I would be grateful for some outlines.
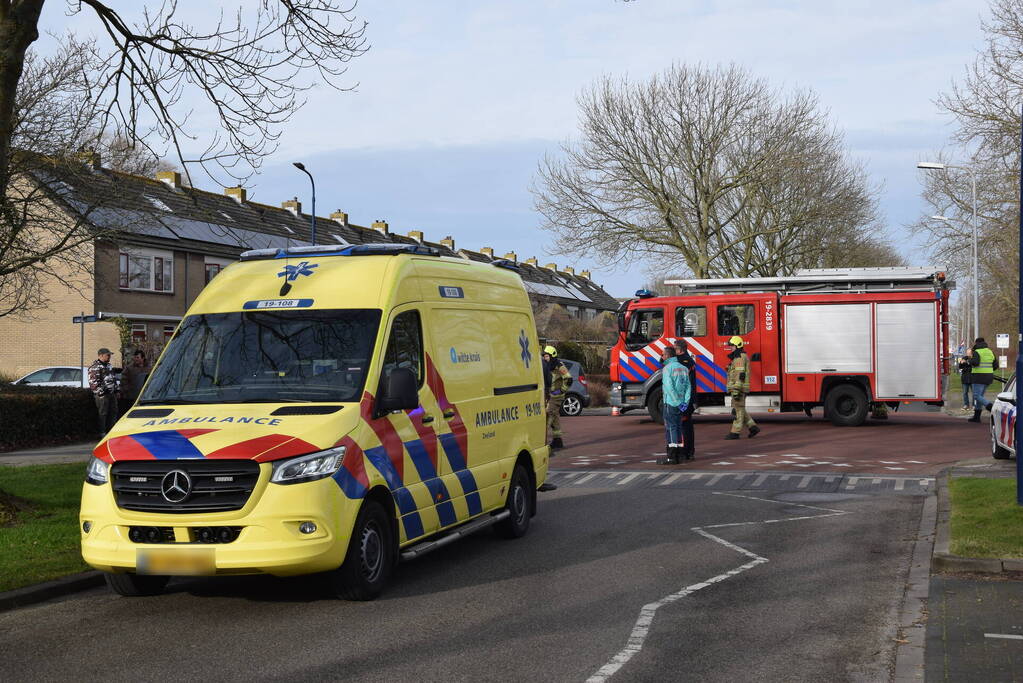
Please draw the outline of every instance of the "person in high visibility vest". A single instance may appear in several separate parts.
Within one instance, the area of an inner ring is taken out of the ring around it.
[[[971,368],[971,383],[973,394],[974,415],[967,421],[979,423],[981,414],[984,409],[991,410],[992,403],[986,400],[984,395],[988,387],[994,379],[995,357],[983,337],[978,337],[968,355]]]
[[[732,407],[735,415],[731,430],[724,439],[739,439],[743,428],[748,427],[748,437],[752,438],[761,431],[746,410],[746,397],[750,390],[750,373],[749,360],[744,348],[744,340],[738,336],[732,336],[729,341],[727,346],[732,348],[729,354],[730,361],[727,371],[727,381],[726,388],[730,395]]]

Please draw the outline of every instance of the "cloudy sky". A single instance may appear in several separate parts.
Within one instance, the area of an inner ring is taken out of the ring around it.
[[[368,22],[369,53],[352,63],[347,78],[359,87],[351,93],[319,88],[309,93],[308,103],[285,128],[279,150],[250,184],[250,197],[273,205],[297,195],[308,211],[308,180],[290,165],[302,160],[317,179],[317,213],[323,216],[340,207],[363,226],[381,217],[396,231],[422,230],[434,241],[450,234],[460,247],[485,247],[593,269],[595,279],[615,295],[628,295],[648,278],[641,263],[621,264],[616,270],[594,267],[593,261],[551,255],[554,246],[534,209],[529,189],[540,157],[576,134],[576,92],[606,73],[640,80],[674,63],[738,63],[779,86],[814,89],[875,183],[882,185],[881,206],[889,229],[904,245],[910,263],[927,262],[925,250],[905,237],[905,226],[925,210],[919,199],[920,179],[914,165],[945,146],[951,124],[933,102],[960,75],[982,44],[980,20],[987,4],[980,0],[635,0],[627,3],[616,0],[361,0],[356,14]],[[92,31],[81,19],[67,18],[62,2],[47,3],[42,25],[53,30]],[[205,6],[190,6],[194,22],[208,21]],[[125,3],[124,14],[131,17],[135,3]]]

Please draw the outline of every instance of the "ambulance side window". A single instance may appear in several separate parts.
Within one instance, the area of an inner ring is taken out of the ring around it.
[[[405,367],[411,369],[415,372],[421,388],[424,379],[423,346],[419,311],[412,310],[400,314],[394,319],[384,360],[383,376],[387,376],[394,367]]]
[[[626,342],[627,348],[631,350],[637,350],[660,338],[664,332],[664,314],[663,309],[651,309],[633,311],[629,321],[629,327]]]
[[[742,304],[740,305],[722,305],[717,307],[718,335],[723,336],[745,335],[753,331],[755,327],[754,304]]]
[[[675,337],[701,337],[707,335],[706,311],[706,307],[702,306],[696,306],[694,307],[680,307],[676,309],[676,324]]]

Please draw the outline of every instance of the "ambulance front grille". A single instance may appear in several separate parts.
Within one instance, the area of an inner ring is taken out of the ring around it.
[[[111,469],[111,479],[117,505],[123,509],[146,512],[177,513],[222,512],[241,509],[247,502],[259,478],[259,464],[250,460],[152,460],[115,462]],[[180,474],[172,475],[176,471]]]

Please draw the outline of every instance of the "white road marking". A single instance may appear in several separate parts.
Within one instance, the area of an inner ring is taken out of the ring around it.
[[[895,480],[895,485],[894,490],[899,491],[904,490],[905,484],[905,479],[900,478]]]
[[[792,475],[784,475],[780,476],[780,481],[787,481],[790,477]]]
[[[802,477],[796,488],[806,488],[813,477],[808,475]]]
[[[986,638],[1005,639],[1018,640],[1023,640],[1023,635],[1007,634],[985,633],[984,636]]]
[[[617,485],[624,485],[631,481],[640,475],[638,473],[633,473],[628,475],[621,480],[617,482]]]
[[[827,476],[829,477],[825,477],[825,483],[830,483],[834,481],[837,477],[833,476]]]
[[[926,464],[926,463],[922,461],[909,460],[903,462],[914,464]]]
[[[801,467],[807,467],[814,466],[810,463],[798,463],[794,466]]]
[[[927,479],[922,479],[920,481],[919,479],[919,484],[921,487],[925,487],[933,480]]]
[[[682,475],[682,473],[676,473],[667,477],[665,480],[658,482],[657,486],[663,486],[668,485],[679,479]]]
[[[881,464],[883,464],[890,465],[899,464],[900,461],[877,461]]]
[[[853,466],[851,464],[841,463],[832,463],[833,466],[838,467],[849,467]]]
[[[767,479],[769,475],[765,474],[760,474],[754,481],[752,485],[755,486],[759,486]]]
[[[895,471],[903,471],[907,468],[899,467],[895,467],[887,466],[889,467],[885,467],[885,469]]]
[[[732,465],[733,463],[729,461],[717,461],[719,462],[714,462],[709,464],[716,465]]]
[[[717,474],[712,477],[708,481],[704,486],[711,486],[717,483],[725,474]]]
[[[850,477],[846,484],[846,490],[854,489],[859,481],[859,477]]]
[[[624,648],[587,679],[587,683],[604,683],[624,666],[633,656],[640,653],[649,634],[658,609],[688,596],[698,591],[733,577],[757,566],[769,562],[768,559],[710,533],[706,529],[745,525],[799,521],[851,514],[847,512],[782,501],[776,501],[734,494],[715,494],[725,495],[772,503],[782,503],[789,505],[824,511],[825,514],[782,519],[775,519],[698,527],[693,527],[691,530],[707,539],[724,546],[751,560],[733,569],[695,584],[690,585],[642,607]]]
[[[648,479],[652,480],[658,477],[663,476],[662,473],[653,473],[648,475]]]
[[[587,474],[580,479],[575,482],[576,484],[580,484],[585,482],[597,476],[596,472]]]
[[[606,474],[606,478],[611,479],[621,475],[621,473],[614,472],[612,473],[608,473]]]
[[[746,456],[746,457],[755,458],[760,458],[767,457],[766,455],[755,454],[751,454]]]
[[[788,460],[784,460],[782,461],[777,461],[777,464],[793,464],[796,462],[794,461]]]
[[[580,474],[579,472],[571,472],[567,473],[563,473],[564,478],[571,478],[576,476]]]

